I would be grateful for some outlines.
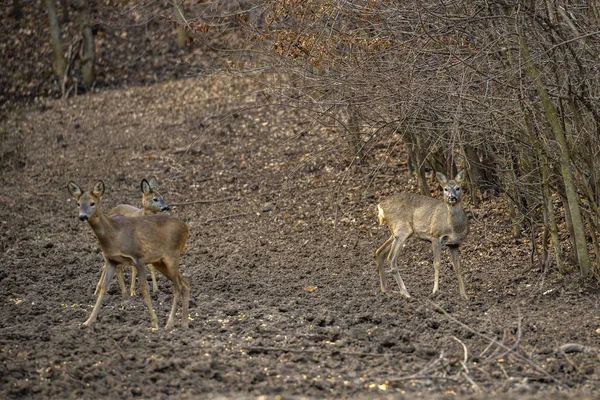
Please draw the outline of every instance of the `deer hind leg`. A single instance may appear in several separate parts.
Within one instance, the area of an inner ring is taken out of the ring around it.
[[[466,294],[464,284],[462,277],[462,273],[458,255],[459,255],[459,246],[448,246],[450,251],[452,263],[456,273],[459,286],[459,291],[462,298],[467,299],[469,298]]]
[[[183,296],[182,303],[182,321],[181,326],[184,328],[188,328],[189,324],[189,317],[188,319],[189,312],[190,290],[190,285],[188,280],[187,280],[180,274],[179,276],[181,280],[183,293],[182,298]]]
[[[132,297],[136,296],[135,284],[137,273],[136,266],[132,267],[131,281],[130,286],[130,296]]]
[[[433,289],[432,294],[435,294],[439,289],[439,278],[441,263],[441,254],[442,244],[440,239],[433,238],[432,242],[432,250],[434,258],[434,285]]]
[[[396,229],[394,233],[394,239],[391,245],[392,249],[390,255],[390,261],[391,271],[400,289],[401,294],[406,297],[411,297],[400,275],[398,266],[397,265],[397,260],[400,253],[406,241],[412,234],[410,227],[402,227],[405,229]]]
[[[387,285],[385,279],[385,274],[384,267],[385,259],[389,254],[393,240],[395,239],[393,235],[385,241],[383,245],[376,250],[375,255],[376,260],[380,279],[380,288],[383,295],[386,295],[387,289]]]
[[[127,292],[126,291],[122,270],[122,266],[118,265],[116,268],[117,276],[119,283],[122,295],[123,296],[125,297]],[[107,264],[105,260],[105,263],[102,269],[101,276],[96,286],[95,293],[93,294],[98,295],[100,288],[101,282],[104,280],[106,272],[106,268]]]
[[[153,264],[154,267],[172,282],[173,290],[173,301],[171,309],[165,329],[172,329],[174,326],[175,316],[179,299],[182,294],[182,287],[178,267],[178,259],[164,259]]]
[[[152,285],[153,293],[155,293],[159,291],[157,283],[156,275],[154,267],[151,265],[150,264],[149,268],[151,276],[152,281]]]
[[[146,279],[145,264],[139,260],[135,260],[135,268],[137,271],[138,279],[140,287],[140,291],[148,308],[150,315],[151,321],[153,328],[158,329],[158,321],[152,305],[149,293],[149,289],[148,284]]]
[[[97,318],[104,296],[110,285],[110,282],[115,271],[116,265],[113,263],[105,261],[105,265],[102,273],[101,278],[97,286],[98,294],[95,305],[91,314],[87,320],[83,324],[84,326],[88,326],[94,323]]]

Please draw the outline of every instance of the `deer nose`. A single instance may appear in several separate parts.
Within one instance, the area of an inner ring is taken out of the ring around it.
[[[165,206],[163,207],[162,207],[161,211],[163,212],[170,211],[170,207],[169,206]]]
[[[81,221],[86,221],[88,220],[88,216],[84,214],[83,214],[79,215],[80,222]]]
[[[458,200],[456,196],[449,196],[449,201],[453,203],[457,201]]]

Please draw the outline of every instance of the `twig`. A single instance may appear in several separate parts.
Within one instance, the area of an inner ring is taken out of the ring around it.
[[[559,351],[566,354],[569,353],[585,353],[587,354],[597,352],[597,349],[596,349],[592,347],[579,344],[575,343],[569,343],[563,345],[559,347]]]
[[[463,360],[461,363],[467,375],[468,373],[469,375],[469,371],[466,364],[468,359],[468,351],[467,347],[461,340],[454,336],[451,337],[460,344],[462,345],[464,351],[464,355]]]
[[[204,220],[204,224],[207,224],[211,222],[228,219],[237,217],[244,216],[250,214],[250,213],[246,212],[248,213],[242,213],[227,215],[220,217],[209,219],[208,218],[205,222]]]
[[[251,351],[266,352],[273,352],[296,353],[319,354],[331,354],[333,353],[342,355],[365,356],[377,357],[390,356],[396,356],[402,353],[381,353],[359,352],[347,352],[332,350],[322,350],[300,349],[289,348],[271,347],[253,346],[248,347],[242,347],[243,350]]]
[[[474,380],[472,380],[468,374],[464,372],[462,372],[462,374],[469,382],[475,390],[476,392],[480,392],[482,391],[480,387],[476,384]]]
[[[505,357],[508,354],[515,351],[518,346],[519,346],[522,336],[521,322],[522,318],[521,315],[520,308],[518,308],[518,322],[517,335],[517,339],[511,348],[506,350],[505,352],[500,354],[501,355],[494,357],[497,359]],[[484,364],[490,362],[489,360],[485,362],[484,363]]]
[[[411,375],[413,376],[400,377],[396,378],[392,378],[386,379],[390,382],[400,381],[413,380],[443,380],[450,381],[455,383],[459,383],[458,379],[448,377],[438,376],[423,376]]]
[[[450,320],[456,323],[465,329],[474,334],[487,340],[491,340],[490,337],[477,331],[449,314],[448,312],[438,305],[432,302],[433,301],[426,300],[426,302],[436,309]],[[565,389],[567,387],[557,378],[548,373],[548,372],[536,363],[527,357],[523,356],[516,352],[513,352],[514,356],[520,360],[525,362],[544,375]],[[498,343],[498,345],[506,350],[509,350],[509,348],[503,344]]]
[[[185,205],[202,204],[218,203],[223,202],[229,201],[237,199],[237,197],[233,196],[234,197],[230,197],[221,199],[204,200],[200,200],[188,202],[174,203],[170,203],[171,206],[181,206]]]
[[[415,374],[409,376],[401,377],[388,378],[387,381],[394,381],[414,379],[427,379],[428,376],[424,375],[425,374],[432,370],[435,365],[439,364],[444,357],[444,354],[442,350],[439,357],[432,362],[431,362],[418,372]],[[437,379],[442,379],[441,377],[437,377]]]

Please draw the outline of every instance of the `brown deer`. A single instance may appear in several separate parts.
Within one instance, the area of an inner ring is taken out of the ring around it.
[[[136,217],[144,215],[151,215],[159,213],[169,211],[169,207],[158,190],[158,181],[153,175],[149,180],[143,179],[140,184],[142,193],[142,209],[126,204],[120,204],[110,210],[107,216],[120,215],[132,217]],[[122,266],[119,265],[116,270],[118,279],[123,296],[127,295],[123,277],[122,270]],[[132,268],[132,272],[130,290],[130,296],[136,296],[135,289],[136,268]],[[157,292],[158,288],[155,271],[154,267],[150,266],[150,270],[152,281],[153,292]],[[102,276],[96,287],[95,294],[99,292],[100,283],[102,280]],[[101,274],[104,275],[104,269]]]
[[[376,259],[380,279],[381,291],[385,295],[387,291],[383,267],[385,257],[389,259],[392,273],[399,286],[401,294],[407,297],[410,296],[400,275],[397,264],[398,257],[407,240],[413,235],[421,239],[431,242],[434,258],[434,281],[433,294],[438,291],[439,274],[441,261],[441,250],[444,245],[449,248],[452,262],[457,276],[461,297],[467,299],[458,258],[460,244],[469,232],[469,223],[461,202],[462,192],[461,187],[464,177],[464,171],[460,171],[453,180],[448,180],[443,174],[438,172],[436,176],[443,190],[444,202],[433,198],[406,192],[396,194],[378,204],[379,220],[380,225],[386,223],[392,234],[376,252]]]
[[[104,273],[101,281],[96,303],[90,316],[83,325],[87,326],[95,322],[104,296],[109,286],[117,265],[124,264],[134,266],[139,276],[140,291],[149,310],[151,321],[154,328],[158,328],[158,322],[151,303],[146,279],[145,264],[151,264],[173,283],[174,296],[171,310],[165,329],[172,329],[179,298],[182,297],[182,327],[188,327],[188,313],[190,293],[190,284],[179,272],[180,253],[185,248],[188,235],[188,228],[184,222],[172,216],[162,214],[133,217],[118,215],[108,216],[103,213],[100,200],[105,190],[104,182],[98,181],[91,191],[84,192],[75,182],[70,181],[67,186],[70,193],[77,202],[79,209],[79,220],[88,222],[98,239],[105,262]]]

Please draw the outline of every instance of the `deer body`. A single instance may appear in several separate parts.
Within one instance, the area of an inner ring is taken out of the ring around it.
[[[104,185],[100,180],[91,192],[83,192],[75,182],[69,182],[68,187],[73,197],[77,200],[80,212],[79,219],[88,222],[98,239],[105,262],[102,277],[100,281],[97,300],[92,313],[83,325],[89,325],[95,322],[104,296],[117,266],[123,264],[134,266],[139,276],[140,290],[148,308],[153,326],[158,328],[158,322],[151,303],[145,271],[145,264],[151,264],[173,283],[174,296],[173,303],[166,328],[172,328],[179,298],[182,297],[182,326],[187,328],[190,290],[189,282],[179,273],[180,253],[185,247],[188,235],[188,229],[185,223],[177,218],[167,215],[153,215],[130,217],[118,215],[107,216],[101,211],[100,198],[104,191]]]
[[[461,202],[461,185],[464,173],[462,170],[454,180],[449,180],[441,173],[436,174],[443,189],[444,195],[444,201],[425,196],[409,193],[397,193],[378,204],[379,220],[380,224],[386,224],[391,232],[391,236],[376,252],[376,258],[380,280],[381,290],[385,295],[387,288],[383,266],[385,257],[389,257],[391,270],[400,288],[401,294],[410,297],[398,270],[397,259],[406,241],[412,236],[431,242],[434,256],[434,284],[433,293],[437,292],[439,287],[439,275],[441,260],[441,250],[444,245],[449,248],[453,265],[458,279],[460,296],[467,298],[464,286],[458,255],[459,246],[469,232],[469,223]]]
[[[119,215],[131,217],[137,217],[145,215],[153,215],[162,212],[169,211],[169,207],[158,190],[158,180],[153,175],[149,181],[143,179],[140,185],[142,193],[142,209],[126,204],[121,204],[116,206],[109,211],[108,216]],[[122,272],[122,268],[120,264],[116,270],[118,279],[123,296],[127,295]],[[154,266],[150,265],[150,270],[152,282],[153,292],[157,292],[158,288]],[[130,296],[135,296],[135,288],[136,268],[132,268],[132,272],[130,290]],[[100,282],[104,274],[104,269],[102,272],[101,279],[96,287],[95,294],[99,291]]]

